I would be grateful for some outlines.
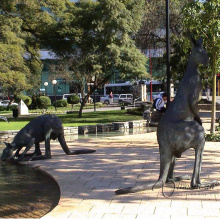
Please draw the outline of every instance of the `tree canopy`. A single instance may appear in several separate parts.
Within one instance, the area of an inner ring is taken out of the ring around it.
[[[25,0],[12,1],[8,0],[2,0],[0,7],[0,63],[1,67],[0,74],[0,82],[2,85],[4,90],[12,94],[18,94],[22,91],[27,91],[34,88],[39,88],[42,65],[39,52],[43,45],[50,41],[49,34],[57,23],[57,19],[63,12],[68,4],[69,1],[52,0],[54,1],[32,0],[27,1]]]
[[[69,8],[62,19],[58,22],[57,30],[60,35],[60,39],[68,39],[63,43],[68,44],[69,50],[65,50],[58,48],[56,44],[53,49],[60,58],[66,65],[63,65],[67,77],[71,80],[77,81],[81,89],[81,93],[83,93],[85,84],[95,80],[94,85],[89,92],[83,99],[81,111],[90,94],[96,89],[104,86],[113,76],[119,72],[121,78],[135,79],[136,78],[146,77],[147,73],[146,69],[147,61],[146,56],[135,46],[134,36],[140,27],[142,19],[145,0],[129,0],[125,1],[115,0],[95,1],[86,1],[84,0]]]
[[[77,4],[68,0],[53,0],[49,1],[39,0],[22,0],[16,1],[2,0],[0,8],[0,44],[1,50],[0,55],[1,73],[0,82],[6,90],[10,90],[13,93],[18,93],[25,90],[39,87],[42,65],[39,53],[40,49],[45,48],[49,48],[57,54],[60,63],[64,63],[62,71],[64,76],[81,84],[81,88],[95,76],[96,82],[94,88],[103,86],[111,77],[120,72],[120,77],[132,79],[146,75],[146,58],[135,45],[134,36],[140,27],[142,19],[145,0],[108,0],[102,1],[80,0]]]
[[[184,34],[187,35],[192,34],[197,37],[203,37],[204,41],[204,45],[208,52],[210,59],[210,64],[208,70],[202,70],[207,74],[203,74],[207,80],[211,79],[212,83],[212,109],[211,128],[211,132],[214,133],[215,131],[216,104],[216,75],[220,70],[220,11],[220,0],[213,0],[199,1],[197,0],[192,3],[187,5],[186,6],[183,11],[184,19]]]

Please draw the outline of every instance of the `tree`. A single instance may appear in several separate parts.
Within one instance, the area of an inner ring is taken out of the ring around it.
[[[0,11],[0,63],[1,67],[0,74],[0,82],[5,90],[12,92],[10,93],[18,94],[22,91],[26,91],[34,88],[38,88],[40,84],[40,79],[42,67],[39,51],[44,45],[48,45],[51,40],[50,36],[54,33],[58,18],[63,14],[69,4],[69,0],[54,0],[50,1],[38,0],[19,0],[15,1],[7,0],[1,0]]]
[[[211,128],[211,133],[215,133],[215,128],[216,106],[216,75],[220,69],[220,37],[219,39],[220,33],[220,0],[211,0],[201,1],[197,0],[192,3],[187,5],[186,6],[183,11],[184,19],[184,31],[186,35],[192,34],[197,37],[202,36],[204,39],[204,44],[207,49],[209,53],[210,59],[210,68],[212,72],[212,80],[213,84],[212,89],[212,105]]]
[[[166,77],[166,54],[162,55],[165,51],[166,45],[165,32],[165,28],[166,14],[165,5],[166,5],[164,0],[148,0],[145,7],[144,11],[144,15],[141,27],[136,36],[136,41],[138,45],[144,51],[151,54],[152,66],[153,73],[154,77],[160,80],[164,80]],[[170,6],[170,32],[172,36],[170,40],[171,48],[175,47],[174,43],[176,42],[176,38],[179,39],[182,29],[182,18],[181,13],[182,9],[188,2],[192,2],[192,0],[187,0],[183,1],[179,0],[172,0]],[[157,50],[156,56],[158,56],[158,52],[160,51],[161,57],[156,57],[155,58],[153,52]],[[175,73],[172,67],[172,76],[174,72]],[[173,55],[172,52],[171,50],[171,55]]]
[[[7,91],[9,94],[10,92],[14,93],[18,93],[24,89],[29,87],[26,78],[30,73],[30,72],[26,66],[25,61],[22,56],[25,52],[24,47],[25,42],[22,38],[21,26],[22,22],[19,18],[11,18],[7,16],[0,14],[0,67],[1,65],[0,74],[0,83],[2,84],[3,90]]]
[[[54,49],[59,56],[64,60],[67,65],[66,72],[67,76],[79,83],[82,96],[83,97],[79,114],[80,118],[82,115],[82,111],[83,107],[87,101],[89,96],[93,93],[95,89],[103,87],[116,73],[120,72],[120,77],[124,78],[126,77],[130,79],[147,75],[146,68],[146,58],[135,45],[134,39],[132,38],[138,30],[140,26],[143,13],[144,0],[126,0],[122,1],[116,0],[109,0],[93,2],[94,1],[79,1],[76,7],[71,7],[62,20],[59,25],[59,33],[63,36],[63,40],[68,38],[68,44],[71,43],[71,51],[58,50]],[[86,83],[91,82],[93,78],[95,84],[84,98],[83,94]]]

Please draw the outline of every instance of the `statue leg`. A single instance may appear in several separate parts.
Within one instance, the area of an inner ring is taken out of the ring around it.
[[[157,182],[162,182],[162,184],[165,184],[169,178],[173,178],[173,172],[175,164],[175,158],[169,150],[169,148],[163,146],[161,147],[160,145],[160,173],[159,178]]]
[[[18,157],[18,161],[21,161],[25,158],[26,154],[34,144],[35,140],[36,139],[31,139],[28,143],[25,149],[22,154]]]
[[[201,182],[200,177],[202,161],[204,147],[205,145],[205,138],[202,126],[199,126],[199,128],[194,140],[195,140],[193,144],[195,151],[195,158],[193,176],[191,182],[191,187],[194,188],[201,188],[212,187],[216,186],[220,184],[218,181],[214,180],[208,182],[202,183]]]
[[[173,174],[176,161],[176,157],[174,156],[173,156],[169,171],[168,176],[166,182],[170,182],[174,181],[175,182],[183,180],[191,180],[191,177],[188,175],[174,177]]]
[[[166,182],[170,182],[169,181],[174,179],[173,174],[176,160],[176,158],[174,155],[172,158],[172,162],[171,162],[169,170],[168,175]]]
[[[27,157],[27,160],[30,159],[32,158],[30,157],[42,155],[40,148],[40,144],[39,143],[35,143],[35,151],[33,153],[27,154],[24,156]]]
[[[51,132],[48,132],[45,137],[45,155],[39,155],[32,157],[31,161],[32,159],[32,161],[37,160],[49,159],[53,156],[51,156],[50,143],[50,136]],[[39,144],[37,147],[38,151],[36,152],[41,153]],[[39,150],[38,148],[39,146]]]
[[[197,135],[196,135],[194,140],[195,140],[194,146],[193,146],[195,150],[195,158],[194,167],[193,176],[191,182],[191,187],[193,188],[197,188],[201,186],[200,176],[202,160],[204,147],[205,145],[205,140],[204,133],[200,131],[200,132],[198,131]]]
[[[40,144],[38,142],[37,144],[36,142],[35,147],[34,155],[38,155],[36,156],[42,155],[40,148]]]
[[[15,159],[20,157],[21,155],[19,153],[22,148],[21,146],[20,149],[19,147],[14,156]]]

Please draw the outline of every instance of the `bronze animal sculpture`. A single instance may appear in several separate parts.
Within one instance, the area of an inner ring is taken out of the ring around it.
[[[1,119],[9,123],[8,119],[6,117],[2,116],[0,116],[0,120]]]
[[[65,140],[64,136],[64,132],[61,120],[57,116],[53,115],[42,115],[29,122],[25,127],[20,130],[14,138],[13,143],[5,143],[6,147],[3,151],[1,158],[4,161],[13,157],[13,151],[17,150],[14,156],[15,160],[22,161],[31,147],[35,144],[35,150],[33,154],[29,154],[29,156],[32,156],[31,159],[32,160],[48,159],[51,158],[50,140],[52,139],[54,140],[58,138],[58,140],[62,148],[67,155],[83,154],[96,152],[94,150],[86,149],[71,151],[68,147]],[[40,146],[40,142],[42,142],[45,141],[45,155],[41,154]],[[19,152],[25,146],[25,150],[20,155]]]
[[[199,64],[207,65],[209,60],[206,50],[202,47],[202,37],[197,41],[192,38],[193,47],[186,71],[179,85],[176,96],[173,102],[172,101],[158,124],[157,135],[157,139],[159,144],[160,160],[160,172],[158,181],[155,183],[126,188],[118,190],[114,193],[119,194],[132,193],[149,189],[162,187],[165,182],[174,181],[190,178],[186,176],[174,178],[173,173],[176,158],[180,158],[182,153],[192,147],[195,151],[195,158],[193,175],[191,181],[191,188],[196,188],[201,187],[200,175],[203,151],[205,143],[205,134],[199,114],[198,103],[202,87],[202,83],[197,68]],[[216,184],[215,182],[209,184]]]

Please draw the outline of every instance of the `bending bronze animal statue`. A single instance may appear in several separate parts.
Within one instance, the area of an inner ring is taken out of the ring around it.
[[[6,117],[2,116],[0,116],[0,120],[1,119],[9,123],[8,119]]]
[[[205,50],[202,46],[202,37],[197,41],[192,39],[193,46],[191,55],[189,59],[187,69],[179,85],[176,96],[173,102],[171,102],[168,108],[158,124],[157,135],[157,139],[159,144],[160,160],[160,173],[158,181],[155,183],[126,188],[118,190],[114,193],[119,194],[132,193],[149,189],[162,187],[165,182],[174,181],[190,178],[188,176],[175,178],[173,176],[173,172],[176,158],[180,158],[182,153],[192,147],[195,151],[195,158],[193,175],[191,181],[191,188],[197,188],[201,186],[200,175],[203,151],[205,143],[205,134],[199,114],[198,103],[202,87],[202,83],[197,68],[199,64],[207,65],[209,59]]]
[[[29,122],[25,127],[20,130],[14,138],[13,143],[5,143],[6,147],[3,151],[1,158],[4,161],[13,157],[13,151],[17,150],[14,156],[15,160],[22,161],[31,147],[35,144],[35,150],[33,154],[29,154],[28,156],[32,156],[31,159],[32,160],[48,159],[51,158],[50,141],[52,139],[54,140],[58,138],[58,140],[62,148],[67,155],[83,154],[96,152],[94,150],[86,149],[71,151],[68,147],[65,140],[64,136],[64,132],[61,120],[57,116],[53,115],[42,115]],[[41,154],[40,146],[40,142],[42,142],[45,141],[45,155]],[[26,147],[22,154],[18,154],[23,147]]]

